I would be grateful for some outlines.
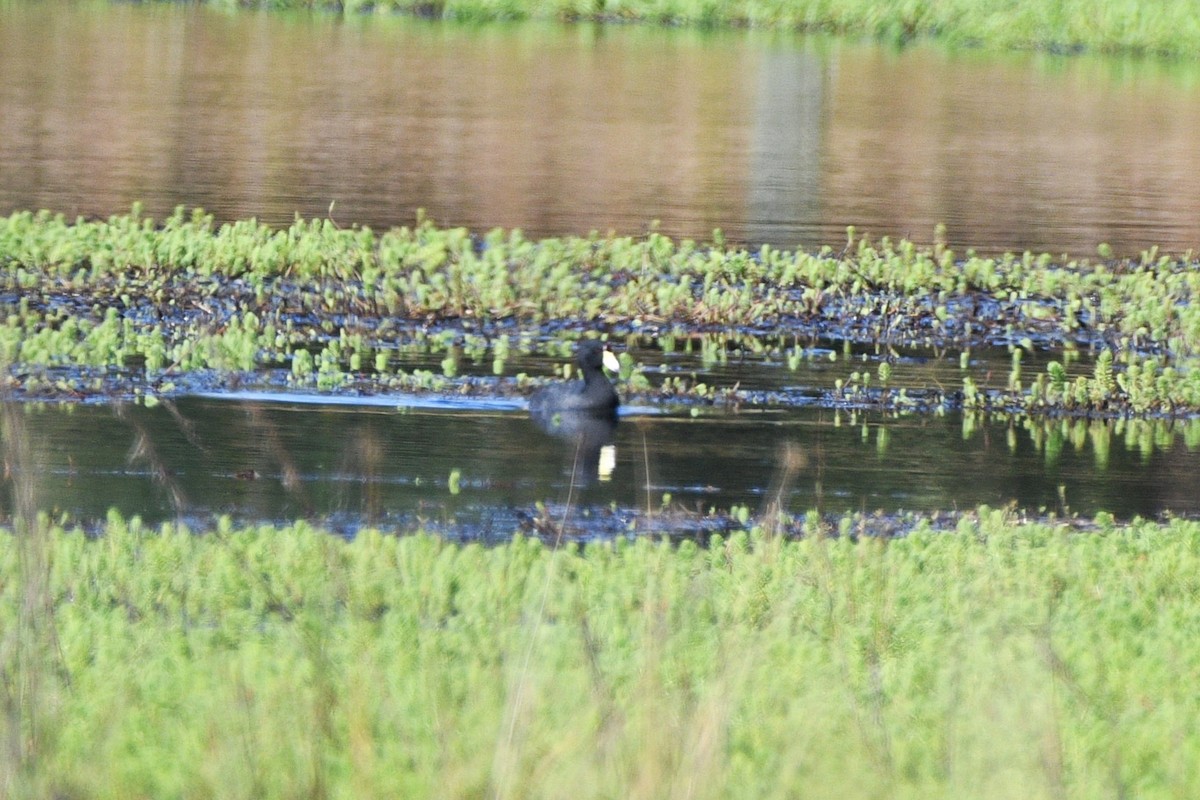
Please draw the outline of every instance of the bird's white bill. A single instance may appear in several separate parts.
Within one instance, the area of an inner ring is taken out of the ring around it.
[[[602,356],[603,366],[611,372],[619,374],[621,370],[621,366],[618,358],[612,351],[605,349]]]

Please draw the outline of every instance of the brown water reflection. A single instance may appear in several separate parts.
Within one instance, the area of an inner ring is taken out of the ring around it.
[[[179,204],[204,206],[224,219],[251,216],[279,223],[328,213],[340,221],[382,227],[410,222],[419,206],[446,225],[522,227],[535,236],[612,229],[636,234],[655,218],[669,234],[706,239],[715,226],[737,240],[809,247],[842,241],[848,223],[874,233],[930,239],[934,224],[945,221],[956,247],[1091,252],[1100,240],[1127,254],[1156,243],[1177,251],[1200,245],[1200,64],[945,52],[928,46],[901,51],[764,34],[615,27],[531,25],[470,27],[411,20],[221,12],[191,7],[16,3],[0,5],[0,213],[43,206],[69,214],[108,215],[141,199],[156,216]]]

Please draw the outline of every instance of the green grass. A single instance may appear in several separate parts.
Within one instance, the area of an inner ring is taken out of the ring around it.
[[[845,340],[875,348],[879,360],[901,346],[962,361],[960,386],[901,386],[886,362],[868,370],[846,364],[831,402],[923,410],[952,400],[972,411],[1131,416],[1191,415],[1200,412],[1200,274],[1190,253],[1174,259],[1151,250],[1134,259],[1066,259],[1028,253],[991,257],[954,253],[941,244],[865,240],[851,231],[845,243],[812,253],[727,246],[716,234],[712,243],[678,242],[656,233],[640,238],[598,235],[529,240],[518,231],[495,230],[477,238],[464,229],[441,229],[426,221],[380,233],[316,220],[277,230],[251,220],[219,225],[201,211],[179,211],[165,220],[148,219],[135,211],[96,222],[23,212],[0,219],[0,289],[16,299],[0,322],[0,363],[10,363],[10,383],[32,396],[58,397],[106,393],[114,375],[149,395],[171,395],[177,381],[200,374],[283,373],[293,385],[333,390],[366,382],[368,391],[460,391],[459,359],[491,357],[501,375],[510,346],[525,352],[538,347],[545,330],[603,331],[618,337],[658,336],[663,348],[676,339],[722,358],[730,341],[799,367],[806,342]],[[1013,356],[1007,383],[985,385],[967,369],[975,347],[1008,347]],[[654,387],[629,363],[630,388],[736,403],[745,399],[725,387],[680,385],[674,377]],[[442,374],[397,367],[397,351],[412,342],[443,354]],[[1055,361],[1035,371],[1021,366],[1023,355],[1053,353]],[[1066,368],[1082,355],[1094,362],[1072,373]],[[922,402],[912,401],[912,389],[926,393]]]
[[[1200,524],[1099,521],[1089,533],[982,509],[943,533],[924,528],[899,541],[813,535],[795,542],[742,532],[708,546],[618,542],[556,551],[526,539],[491,548],[366,533],[349,542],[305,526],[187,531],[169,525],[154,531],[114,517],[98,539],[42,522],[23,536],[0,535],[0,670],[6,690],[0,791],[10,797],[588,797],[1191,798],[1200,790],[1200,701],[1191,679],[1200,668]],[[44,569],[26,557],[31,540],[45,549]],[[846,531],[870,534],[869,520],[846,520]]]
[[[344,9],[350,12],[395,12],[471,20],[525,19],[590,19],[696,25],[731,25],[819,32],[903,42],[916,38],[933,38],[957,43],[998,48],[1031,48],[1187,55],[1200,54],[1200,19],[1191,0],[1162,0],[1153,3],[1136,0],[1063,0],[1049,3],[1036,0],[737,0],[728,3],[712,0],[210,0],[215,5],[242,7]]]

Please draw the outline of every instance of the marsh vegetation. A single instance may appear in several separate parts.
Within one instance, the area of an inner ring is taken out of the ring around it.
[[[208,0],[216,6],[257,6],[355,13],[404,13],[427,17],[467,20],[557,19],[571,21],[627,22],[765,28],[866,37],[903,44],[919,38],[933,38],[963,45],[996,48],[1033,48],[1076,52],[1087,50],[1181,55],[1200,53],[1200,33],[1191,4],[1182,0],[1166,0],[1149,7],[1134,0],[1105,0],[1101,3],[1071,0],[1050,6],[1031,0],[1004,2],[1000,0],[957,0],[953,2],[917,3],[888,0],[741,0],[719,3],[706,0],[420,0]]]
[[[39,626],[27,629],[23,666],[42,676],[35,690],[12,697],[5,719],[7,788],[13,796],[342,796],[659,797],[681,791],[699,797],[835,794],[842,796],[1090,797],[1130,793],[1145,798],[1189,797],[1197,789],[1196,695],[1178,676],[1197,664],[1197,525],[1191,521],[1101,528],[1087,533],[983,509],[935,531],[927,521],[902,540],[882,541],[850,519],[788,543],[756,530],[696,545],[615,542],[554,549],[520,537],[500,547],[462,546],[423,536],[397,538],[366,531],[349,542],[300,524],[281,529],[220,526],[204,532],[111,518],[98,539],[42,522],[37,537],[50,568],[36,590]],[[5,581],[0,612],[8,643],[22,607],[17,581]],[[22,536],[0,538],[2,574],[20,574]]]
[[[545,348],[550,327],[576,336],[590,330],[664,350],[695,349],[706,364],[749,353],[795,368],[808,359],[841,363],[832,387],[821,387],[822,401],[832,406],[937,411],[951,408],[1022,415],[1187,416],[1200,411],[1200,373],[1195,369],[1200,332],[1200,308],[1192,301],[1199,279],[1191,259],[1146,251],[1138,258],[1057,259],[1028,253],[988,258],[904,241],[870,241],[850,231],[844,247],[810,253],[673,240],[662,235],[565,237],[531,241],[517,231],[496,230],[482,236],[425,222],[381,233],[314,220],[278,230],[250,221],[219,225],[201,211],[180,211],[160,222],[134,213],[95,222],[21,212],[0,220],[1,287],[11,307],[0,329],[0,357],[10,365],[9,388],[27,397],[171,395],[201,376],[218,384],[273,384],[362,391],[479,392],[481,382],[461,375],[462,361],[491,364],[493,376],[504,377],[509,354]],[[633,394],[736,406],[772,399],[670,375],[656,384],[627,352],[622,374]],[[893,366],[907,353],[958,362],[961,377],[951,385],[902,385]],[[1010,354],[1007,380],[971,371],[973,352],[1000,347]],[[438,355],[440,370],[405,369],[397,365],[407,348]],[[525,392],[532,380],[522,374],[482,383],[486,392]]]

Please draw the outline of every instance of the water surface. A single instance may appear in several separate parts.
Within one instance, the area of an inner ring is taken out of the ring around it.
[[[459,25],[402,18],[221,12],[187,5],[11,2],[0,5],[0,213],[35,207],[91,216],[124,212],[137,200],[158,217],[180,204],[205,207],[224,219],[254,217],[278,224],[331,213],[341,224],[410,224],[421,207],[442,224],[519,227],[536,236],[608,231],[638,234],[656,219],[670,235],[705,239],[719,226],[733,240],[808,248],[843,242],[847,224],[871,233],[929,240],[940,221],[957,248],[1092,253],[1100,241],[1127,255],[1156,244],[1177,252],[1200,246],[1200,63],[953,51],[925,45],[902,50],[778,34],[671,30],[646,26]]]
[[[386,397],[362,404],[311,397],[230,397],[188,397],[154,407],[59,404],[21,407],[31,432],[39,506],[83,520],[102,519],[110,508],[154,522],[174,518],[206,520],[221,513],[248,520],[314,519],[350,533],[366,523],[404,532],[425,525],[467,538],[504,538],[544,513],[568,514],[586,531],[644,533],[659,514],[698,518],[740,504],[757,514],[776,498],[789,511],[933,511],[1013,504],[1036,513],[1111,512],[1121,517],[1200,513],[1200,430],[1195,422],[1165,422],[1142,428],[1112,421],[964,424],[962,417],[892,417],[806,409],[712,413],[698,418],[628,408],[608,439],[615,451],[610,473],[591,462],[598,454],[540,430],[523,409],[477,402],[455,408],[388,404]],[[7,490],[0,508],[12,513]]]
[[[810,248],[843,242],[846,228],[929,241],[938,222],[955,248],[1091,253],[1100,241],[1127,255],[1156,244],[1177,252],[1200,245],[1200,63],[981,53],[920,46],[901,50],[780,34],[685,31],[643,26],[459,25],[402,18],[223,12],[186,5],[0,3],[0,213],[42,207],[86,217],[122,213],[139,200],[157,217],[180,205],[205,207],[224,220],[253,217],[275,224],[330,214],[340,223],[386,227],[413,222],[420,207],[441,224],[522,227],[532,236],[645,231],[654,219],[668,235],[706,239],[717,226],[736,242]],[[229,514],[249,521],[312,518],[350,533],[366,523],[403,531],[426,525],[475,539],[538,529],[545,515],[575,516],[585,534],[653,533],[653,521],[670,514],[675,528],[737,505],[757,513],[776,501],[789,511],[935,511],[1010,504],[1038,513],[1200,514],[1200,422],[1039,421],[997,422],[960,417],[851,414],[805,403],[846,376],[848,358],[875,375],[880,357],[824,340],[790,370],[782,350],[760,358],[739,351],[708,364],[692,353],[642,353],[647,374],[780,395],[782,407],[690,411],[658,405],[628,408],[614,430],[590,429],[586,448],[544,432],[516,399],[298,396],[267,390],[212,396],[185,393],[159,405],[25,405],[40,507],[88,520],[114,509],[152,521]],[[904,350],[892,363],[895,385],[958,387],[966,374],[985,387],[1004,383],[1012,358],[999,349],[969,358]],[[1025,366],[1031,376],[1062,354],[1040,350]],[[489,361],[459,365],[463,374],[491,376]],[[441,353],[430,354],[405,366],[440,369]],[[549,375],[550,363],[510,366]],[[0,513],[12,514],[6,475]],[[1088,353],[1071,369],[1088,373]]]

